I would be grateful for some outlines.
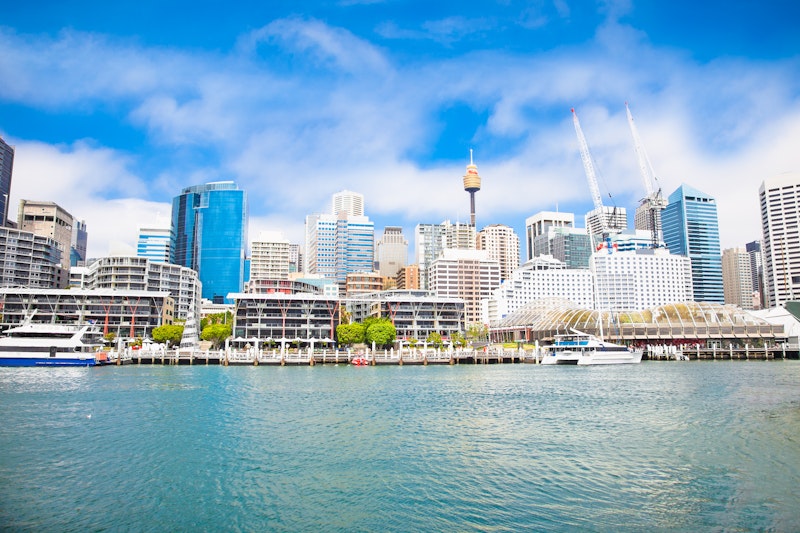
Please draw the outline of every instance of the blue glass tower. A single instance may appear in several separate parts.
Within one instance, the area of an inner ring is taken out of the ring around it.
[[[695,301],[724,304],[724,296],[717,206],[714,198],[684,184],[668,197],[669,202],[662,214],[662,228],[665,244],[673,254],[688,256],[691,260],[693,287]]]
[[[244,266],[247,238],[247,204],[246,193],[238,188],[233,181],[222,181],[185,188],[180,195],[173,198],[170,251],[173,263],[197,270],[202,286],[202,297],[217,303],[232,303],[226,298],[229,293],[243,291]]]

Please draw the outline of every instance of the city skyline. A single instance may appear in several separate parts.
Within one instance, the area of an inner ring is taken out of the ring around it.
[[[483,182],[477,198],[477,228],[504,223],[523,236],[525,219],[540,211],[572,211],[579,219],[593,207],[569,113],[575,107],[596,163],[603,200],[633,212],[645,193],[624,111],[627,100],[665,196],[685,182],[717,198],[722,249],[761,238],[757,189],[763,180],[800,168],[800,154],[792,147],[800,129],[797,8],[781,1],[747,7],[679,2],[659,6],[603,1],[590,9],[563,1],[523,7],[510,3],[473,5],[351,1],[306,4],[300,13],[293,3],[236,4],[224,19],[193,4],[105,4],[88,0],[79,7],[11,5],[0,28],[4,56],[0,63],[0,135],[16,149],[9,219],[21,198],[54,201],[88,224],[90,258],[109,254],[115,243],[135,247],[138,226],[170,215],[170,199],[187,185],[233,179],[250,195],[250,235],[278,228],[294,243],[302,243],[305,215],[326,211],[331,194],[346,188],[363,194],[375,227],[400,226],[409,237],[417,224],[469,221],[469,196],[461,185],[471,148]],[[191,7],[193,24],[185,24],[185,11]]]

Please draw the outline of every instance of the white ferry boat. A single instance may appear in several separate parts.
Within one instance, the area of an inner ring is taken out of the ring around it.
[[[0,339],[0,366],[94,366],[106,362],[107,354],[101,351],[103,344],[101,331],[92,325],[33,324],[29,317],[22,325],[8,329]]]
[[[630,348],[625,346],[604,341],[596,336],[573,330],[573,334],[556,335],[553,344],[546,347],[541,364],[548,365],[588,365],[640,363],[643,355],[643,350]]]

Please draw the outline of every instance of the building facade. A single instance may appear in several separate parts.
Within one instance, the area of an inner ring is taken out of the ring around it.
[[[185,188],[180,195],[174,198],[172,208],[171,245],[173,263],[197,270],[203,289],[202,297],[217,303],[230,303],[227,294],[242,292],[245,279],[245,258],[247,242],[247,197],[245,191],[241,190],[231,181],[220,181]]]
[[[755,293],[756,305],[755,309],[762,309],[766,307],[764,275],[764,264],[762,246],[760,240],[756,240],[745,244],[745,249],[750,259],[750,264],[753,289]]]
[[[725,304],[735,305],[743,309],[753,310],[757,308],[754,301],[755,293],[753,286],[753,278],[751,270],[751,258],[743,247],[725,249],[722,254],[722,264],[723,280]]]
[[[407,264],[408,252],[408,242],[404,236],[401,227],[393,226],[386,226],[382,237],[376,242],[376,261],[381,275],[394,277],[400,269]]]
[[[18,228],[45,237],[49,237],[57,242],[60,253],[59,261],[62,267],[67,270],[70,268],[70,253],[72,242],[73,227],[74,221],[72,215],[58,205],[52,202],[24,200],[20,201],[18,212]]]
[[[765,293],[769,308],[800,298],[800,222],[800,173],[791,171],[765,180],[759,188],[759,195],[763,236],[762,245],[764,264]]]
[[[669,202],[662,214],[662,228],[665,244],[671,253],[689,257],[691,261],[694,298],[697,302],[724,303],[724,297],[717,206],[714,198],[684,184],[669,196]]]
[[[500,286],[500,267],[498,262],[490,259],[485,251],[479,250],[445,249],[441,256],[434,261],[429,268],[430,290],[436,293],[439,297],[458,298],[465,301],[465,320],[468,327],[474,324],[483,324],[482,300],[490,297],[493,290]]]
[[[357,295],[375,293],[383,290],[384,282],[383,276],[376,272],[362,272],[360,273],[349,273],[346,278],[345,295],[349,298]]]
[[[270,279],[283,280],[288,279],[290,270],[290,243],[278,232],[263,232],[252,243],[251,247],[250,280],[265,280]]]
[[[416,263],[419,267],[420,279],[420,289],[429,290],[429,275],[428,270],[433,261],[442,255],[445,249],[476,249],[476,238],[475,227],[469,224],[457,223],[453,224],[448,219],[439,224],[418,224],[415,229],[415,257]]]
[[[594,236],[604,234],[603,224],[605,220],[605,228],[606,232],[614,233],[626,230],[628,226],[626,209],[622,207],[610,206],[603,206],[601,210],[594,209],[585,215],[585,227],[588,234]]]
[[[482,229],[477,235],[477,249],[487,251],[489,259],[497,261],[500,266],[500,271],[501,281],[510,278],[512,273],[520,266],[520,251],[519,238],[512,228],[508,226],[500,224],[493,224]]]
[[[74,220],[72,239],[70,251],[70,265],[73,266],[84,265],[86,261],[87,257],[88,234],[86,222],[84,220]]]
[[[174,319],[186,320],[191,309],[195,317],[200,316],[201,284],[197,273],[192,269],[178,265],[154,262],[147,258],[135,256],[112,256],[98,259],[84,268],[72,268],[77,274],[70,277],[77,288],[88,289],[127,291],[168,292],[173,300]]]
[[[167,263],[171,262],[171,235],[169,227],[140,227],[138,232],[137,245],[137,256],[148,259],[154,263]]]
[[[493,291],[491,297],[483,301],[484,319],[486,323],[492,324],[534,301],[546,298],[564,298],[583,308],[594,308],[594,279],[591,270],[567,268],[566,264],[550,256],[538,256],[513,272],[511,278],[503,281],[501,285]]]
[[[0,136],[0,214],[3,218],[0,226],[6,227],[8,224],[9,203],[10,199],[12,178],[14,157],[14,148],[6,143],[4,139]]]
[[[396,282],[396,288],[399,290],[420,290],[420,270],[418,265],[414,264],[412,265],[407,265],[399,270],[395,278]]]
[[[344,212],[349,216],[364,216],[364,198],[363,194],[345,190],[334,194],[332,198],[332,207],[331,214],[338,217],[340,213]]]
[[[595,278],[595,309],[603,311],[638,311],[671,303],[691,301],[693,297],[692,283],[693,279],[690,259],[682,255],[670,254],[666,249],[641,249],[627,252],[598,252],[592,256],[592,268]]]
[[[58,243],[54,239],[35,234],[31,232],[7,227],[0,227],[0,286],[7,287],[27,287],[53,289],[67,287],[67,270],[63,269],[60,262],[61,254]]]
[[[272,293],[241,293],[232,295],[234,302],[234,318],[233,337],[254,338],[273,343],[290,342],[298,339],[303,341],[328,339],[327,343],[336,338],[335,328],[340,322],[341,303],[338,297],[304,293],[288,294],[276,292]]]

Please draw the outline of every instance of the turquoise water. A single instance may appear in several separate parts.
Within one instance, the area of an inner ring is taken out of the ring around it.
[[[331,366],[301,367],[134,366],[68,369],[0,368],[0,529],[42,531],[492,531],[564,530],[629,531],[657,530],[798,531],[800,527],[800,362],[647,362],[640,365],[587,368],[516,365],[364,367]]]

